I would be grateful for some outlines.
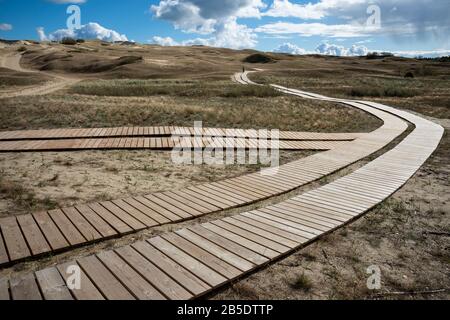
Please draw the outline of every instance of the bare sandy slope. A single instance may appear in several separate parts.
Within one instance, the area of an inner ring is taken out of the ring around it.
[[[40,72],[46,75],[51,77],[53,80],[45,83],[41,85],[27,88],[21,90],[17,90],[0,93],[0,98],[9,98],[22,96],[39,95],[45,95],[62,89],[75,84],[81,80],[72,76],[58,75],[47,72]],[[20,72],[33,73],[37,73],[38,71],[23,68],[20,62],[22,58],[22,54],[9,54],[1,57],[1,67],[15,71]]]

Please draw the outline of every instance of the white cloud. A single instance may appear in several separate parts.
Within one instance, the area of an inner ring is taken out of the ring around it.
[[[46,35],[42,27],[37,29],[38,35],[41,41],[59,41],[66,37],[77,39],[96,39],[100,40],[113,42],[114,41],[128,41],[126,36],[115,31],[105,28],[99,24],[91,22],[85,25],[82,25],[80,29],[68,30],[70,29],[61,29]]]
[[[324,17],[325,13],[322,8],[316,6],[318,5],[309,3],[307,4],[296,4],[292,3],[288,0],[274,0],[268,11],[263,13],[264,16],[277,17],[294,17],[302,19],[320,19]]]
[[[348,37],[374,35],[380,34],[391,36],[412,35],[421,40],[435,39],[449,41],[450,29],[450,17],[448,9],[448,0],[378,0],[374,1],[362,0],[320,0],[313,4],[298,4],[288,0],[275,0],[267,11],[263,12],[263,16],[282,17],[296,17],[304,20],[309,19],[323,20],[328,17],[332,17],[339,23],[329,24],[322,21],[318,24],[299,22],[293,22],[287,23],[282,21],[261,26],[256,31],[261,32],[285,34],[291,33],[305,36],[314,35],[329,37]],[[370,4],[376,5],[380,9],[381,17],[381,28],[368,27],[367,21],[373,12],[367,12]]]
[[[261,15],[260,10],[266,7],[262,0],[224,0],[220,1],[202,0],[161,0],[158,5],[154,5],[150,8],[156,18],[168,21],[173,24],[175,28],[187,33],[196,33],[206,37],[196,38],[183,42],[184,45],[197,44],[201,44],[219,47],[228,47],[237,49],[253,47],[257,44],[256,35],[251,28],[237,23],[237,18],[259,18]]]
[[[335,45],[335,44],[322,43],[316,47],[315,51],[309,51],[297,46],[297,45],[290,43],[284,43],[276,48],[273,52],[283,53],[287,53],[296,55],[317,54],[325,55],[342,56],[365,56],[370,51],[364,46],[353,45],[349,48],[345,48],[344,46]]]
[[[397,56],[399,56],[413,58],[421,56],[423,57],[432,58],[447,56],[450,56],[450,50],[443,49],[439,49],[437,50],[420,50],[400,51],[393,51],[392,53]],[[378,50],[376,51],[380,52],[383,50]]]
[[[215,31],[213,36],[208,38],[195,38],[179,42],[176,41],[170,37],[162,37],[156,36],[152,39],[154,43],[164,46],[183,46],[202,45],[216,47],[224,47],[238,49],[253,47],[256,45],[256,35],[252,33],[252,31],[245,26],[236,23],[235,19],[231,18]]]
[[[316,52],[323,55],[344,56],[366,56],[369,52],[369,50],[364,46],[357,45],[353,45],[349,48],[345,48],[344,46],[335,45],[335,44],[322,43],[316,48]]]
[[[0,26],[0,31],[10,31],[14,28],[13,27],[11,24],[5,23],[1,23]]]
[[[279,46],[275,49],[272,51],[279,53],[285,53],[297,55],[303,55],[313,53],[306,50],[291,43],[285,43]]]
[[[159,45],[164,46],[178,46],[179,44],[174,39],[170,37],[165,37],[155,36],[152,38],[152,42]]]

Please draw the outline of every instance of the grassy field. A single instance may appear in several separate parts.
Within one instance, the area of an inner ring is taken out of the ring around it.
[[[356,99],[365,99],[379,102],[394,106],[402,107],[422,113],[430,116],[442,118],[450,118],[450,79],[445,77],[439,77],[427,76],[410,79],[398,76],[376,75],[361,74],[357,73],[350,75],[345,72],[325,73],[319,73],[319,76],[297,70],[287,74],[280,71],[270,71],[251,75],[252,79],[258,82],[265,83],[275,83],[287,86],[293,88],[300,88],[307,91],[320,93],[328,96],[349,98]]]
[[[379,120],[361,111],[332,103],[312,101],[281,95],[269,87],[247,87],[225,82],[144,81],[138,80],[86,81],[70,89],[68,94],[55,94],[46,96],[3,99],[0,110],[3,116],[0,120],[1,130],[48,128],[71,127],[149,126],[154,125],[170,125],[193,126],[195,121],[203,121],[204,126],[227,128],[245,128],[332,132],[369,132],[382,125]]]

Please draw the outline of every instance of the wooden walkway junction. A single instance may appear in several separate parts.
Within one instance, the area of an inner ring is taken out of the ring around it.
[[[331,98],[276,86],[279,91],[305,98],[338,102],[358,108],[384,120],[382,127],[334,149],[281,166],[276,174],[269,176],[253,174],[216,183],[142,197],[95,204],[6,219],[0,222],[4,243],[0,243],[0,258],[5,263],[22,259],[28,256],[79,245],[84,242],[115,236],[118,232],[128,233],[153,225],[178,221],[256,201],[282,193],[327,175],[370,155],[386,146],[406,131],[409,122],[414,125],[414,130],[396,146],[360,169],[327,185],[274,205],[168,233],[113,250],[107,250],[66,263],[27,274],[0,280],[0,298],[17,300],[64,299],[92,300],[105,299],[191,299],[199,297],[272,261],[278,259],[353,220],[385,200],[408,181],[437,148],[444,131],[441,126],[409,113],[376,103]],[[72,290],[66,287],[67,268],[74,265],[81,268],[81,288]],[[239,76],[244,84],[247,77],[245,73]]]

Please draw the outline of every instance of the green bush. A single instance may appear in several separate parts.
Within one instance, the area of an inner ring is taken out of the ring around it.
[[[66,37],[61,40],[61,44],[68,45],[76,45],[77,43],[78,42],[74,39],[69,37]]]

